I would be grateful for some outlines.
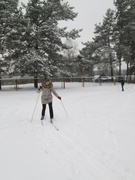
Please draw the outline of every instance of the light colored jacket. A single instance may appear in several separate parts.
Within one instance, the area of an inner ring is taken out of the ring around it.
[[[48,86],[43,82],[42,84],[42,88],[41,103],[43,104],[47,104],[51,102],[52,102],[52,92],[57,98],[59,96],[54,89],[53,86],[52,82],[50,82]]]

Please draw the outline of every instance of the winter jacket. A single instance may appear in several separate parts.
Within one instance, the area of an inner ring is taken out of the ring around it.
[[[44,81],[42,84],[42,86],[40,86],[40,89],[42,89],[41,102],[43,104],[47,104],[51,102],[52,102],[52,92],[56,97],[60,97],[59,96],[54,89],[53,86],[52,82],[49,83],[49,85],[46,85]]]
[[[126,84],[125,83],[124,79],[123,79],[119,81],[121,84],[122,85]]]
[[[125,81],[123,80],[121,80],[121,84],[124,85],[125,83]]]

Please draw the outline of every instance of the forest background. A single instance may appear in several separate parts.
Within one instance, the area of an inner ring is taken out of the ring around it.
[[[18,0],[11,0],[7,1],[3,0],[0,3],[0,79],[6,77],[20,76],[22,77],[27,74],[36,78],[44,76],[57,77],[84,77],[94,76],[96,73],[101,74],[103,73],[112,77],[115,75],[123,76],[122,67],[123,61],[126,65],[126,70],[123,75],[133,75],[135,72],[135,0],[115,0],[114,3],[115,9],[107,9],[102,21],[98,24],[95,24],[94,37],[86,42],[83,42],[83,48],[78,50],[75,41],[80,35],[83,30],[74,28],[70,30],[66,27],[60,27],[60,22],[69,20],[73,21],[78,15],[78,13],[74,11],[74,7],[70,6],[69,2],[58,0],[51,0],[47,1],[37,0],[31,0],[26,4],[21,3],[21,6]]]

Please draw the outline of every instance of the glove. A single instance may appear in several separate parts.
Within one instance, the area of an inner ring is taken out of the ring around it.
[[[41,90],[42,88],[42,86],[40,86],[38,90]]]
[[[41,85],[37,91],[37,93],[40,93],[42,89],[42,87]]]
[[[58,96],[58,99],[61,100],[61,98],[62,97]]]

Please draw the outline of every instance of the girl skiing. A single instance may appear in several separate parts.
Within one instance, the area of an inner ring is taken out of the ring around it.
[[[42,89],[41,101],[42,105],[41,120],[43,120],[45,115],[46,105],[47,103],[49,107],[50,119],[51,123],[54,116],[53,112],[52,99],[52,92],[60,101],[61,99],[61,98],[54,89],[53,87],[53,83],[48,79],[44,79],[46,80],[42,82],[42,84],[38,90],[39,93]]]

